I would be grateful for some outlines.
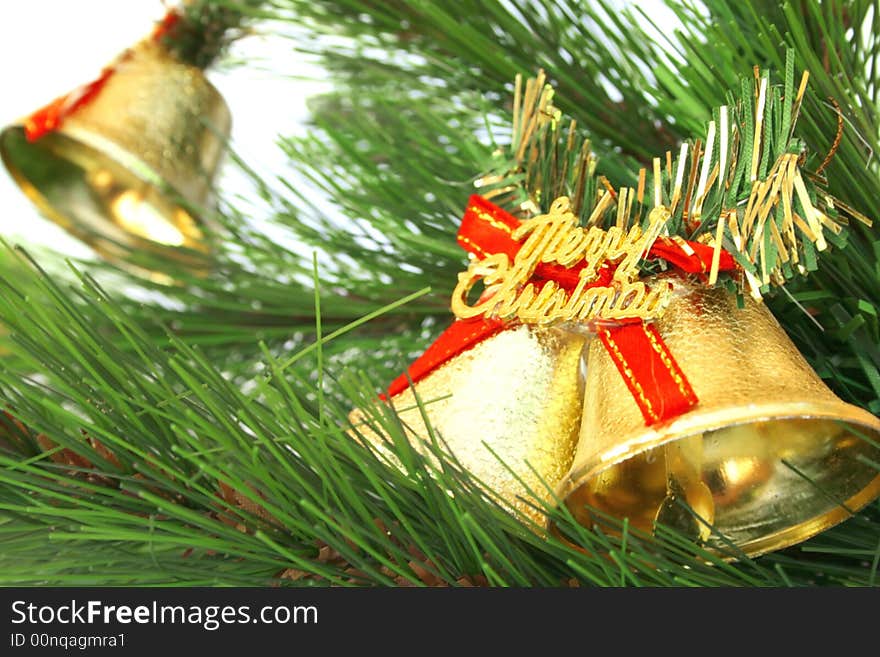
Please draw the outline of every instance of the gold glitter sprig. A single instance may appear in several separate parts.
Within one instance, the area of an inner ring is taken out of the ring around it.
[[[739,97],[730,97],[728,103],[714,111],[704,136],[682,144],[676,155],[669,151],[638,172],[638,188],[615,188],[606,178],[596,175],[596,159],[585,136],[579,133],[574,120],[567,123],[552,102],[553,92],[543,71],[523,84],[518,75],[514,88],[512,144],[504,155],[506,168],[476,181],[481,194],[524,219],[548,211],[546,205],[562,195],[571,199],[571,209],[585,227],[628,229],[637,224],[646,229],[650,211],[661,206],[670,213],[663,235],[680,242],[692,239],[715,247],[710,285],[732,274],[718,273],[721,249],[732,253],[741,269],[732,276],[740,287],[757,299],[772,286],[817,268],[817,255],[833,244],[841,245],[849,218],[871,225],[869,218],[823,191],[821,177],[802,169],[807,159],[805,147],[794,135],[809,76],[805,71],[796,89],[791,65],[784,85],[772,85],[769,76],[755,69],[753,82],[746,82]]]

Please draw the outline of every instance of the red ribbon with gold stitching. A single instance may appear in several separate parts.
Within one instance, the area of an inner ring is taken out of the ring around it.
[[[598,336],[621,375],[648,425],[678,416],[696,404],[698,400],[686,377],[667,347],[654,324],[637,320],[610,328],[599,328]]]
[[[613,327],[599,329],[598,335],[619,371],[648,425],[678,416],[698,402],[695,393],[654,325],[640,320],[630,320]],[[505,253],[512,261],[523,244],[511,237],[521,221],[482,197],[475,195],[470,198],[457,238],[458,243],[466,250],[482,259],[492,254]],[[517,325],[497,319],[478,317],[465,320],[457,320],[399,377],[389,386],[387,394],[392,397],[407,388],[410,381],[416,382],[450,359],[500,331]],[[661,236],[649,251],[647,258],[661,258],[683,272],[704,276],[710,269],[714,248],[695,242],[686,242],[687,250],[674,240]],[[570,291],[577,285],[582,264],[567,268],[557,264],[538,263],[532,277],[533,284],[551,280]],[[612,280],[615,266],[607,265],[599,269],[597,278],[589,286],[607,286]],[[719,270],[733,271],[737,267],[730,253],[722,250]]]

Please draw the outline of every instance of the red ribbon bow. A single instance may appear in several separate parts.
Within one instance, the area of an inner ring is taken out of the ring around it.
[[[696,404],[698,400],[686,377],[665,344],[654,324],[635,319],[622,322],[612,327],[600,327],[597,334],[617,367],[648,425],[678,416]],[[489,317],[478,317],[470,319],[457,320],[411,365],[407,372],[393,381],[386,392],[389,397],[398,394],[407,388],[410,382],[416,382],[450,359],[503,330],[514,327],[516,323]],[[512,261],[523,244],[511,236],[521,222],[510,214],[480,196],[474,195],[470,199],[456,240],[464,249],[482,259],[492,254],[505,253]],[[682,272],[704,276],[710,269],[714,248],[695,242],[687,242],[689,253],[673,240],[661,236],[646,255],[650,259],[663,259]],[[539,263],[530,281],[537,285],[552,280],[565,290],[572,290],[577,284],[580,272],[586,262],[568,268],[557,264]],[[598,270],[598,277],[589,286],[607,286],[612,278],[615,266],[607,264]],[[730,271],[736,268],[735,259],[727,252],[722,250],[719,270]]]

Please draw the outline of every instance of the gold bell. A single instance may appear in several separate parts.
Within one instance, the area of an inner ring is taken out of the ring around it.
[[[510,506],[541,525],[546,523],[544,516],[536,507],[552,499],[553,491],[569,468],[574,453],[581,416],[582,391],[577,369],[585,338],[577,334],[557,329],[537,329],[521,325],[488,338],[442,365],[427,376],[391,399],[414,447],[427,455],[424,445],[432,440],[416,400],[416,392],[435,435],[467,471]],[[382,449],[383,440],[368,428],[364,412],[357,410],[349,417],[359,435]]]
[[[601,343],[594,339],[584,352],[587,364],[583,421],[573,465],[557,492],[581,524],[592,525],[591,508],[619,518],[629,517],[631,524],[650,533],[658,522],[687,533],[711,549],[728,549],[728,541],[751,557],[800,542],[845,519],[880,494],[880,472],[864,459],[880,460],[880,421],[869,413],[837,398],[814,372],[764,305],[746,298],[744,308],[738,308],[735,296],[724,289],[678,284],[678,294],[658,322],[659,331],[698,396],[699,404],[670,421],[648,427],[614,364]]]
[[[118,261],[131,260],[130,255],[147,251],[196,269],[206,266],[208,250],[197,211],[206,204],[232,122],[226,102],[198,68],[176,61],[156,39],[146,39],[124,53],[107,71],[113,69],[93,96],[73,108],[54,129],[29,140],[25,120],[5,128],[0,135],[0,157],[18,184],[43,213],[108,259]]]

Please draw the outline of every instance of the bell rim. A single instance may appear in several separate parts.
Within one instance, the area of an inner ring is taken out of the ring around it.
[[[825,512],[781,530],[736,546],[749,557],[753,558],[798,544],[815,536],[826,530],[831,528],[852,517],[869,503],[880,495],[880,472],[868,484],[848,499]]]
[[[0,159],[14,182],[41,214],[92,249],[100,256],[130,272],[169,284],[173,282],[164,275],[144,268],[129,261],[103,237],[78,228],[75,214],[66,213],[57,208],[23,172],[8,148],[7,139],[13,132],[24,133],[25,127],[23,120],[19,120],[0,129]],[[99,135],[65,124],[56,131],[58,135],[90,150],[98,156],[121,166],[142,182],[171,200],[174,206],[187,212],[197,227],[211,229],[214,223],[200,212],[189,212],[187,204],[199,205],[186,198],[172,183],[165,181],[155,169],[142,159]],[[196,242],[205,249],[166,244],[129,234],[123,246],[133,251],[141,248],[150,250],[153,254],[164,255],[194,271],[208,270],[211,241],[203,236]],[[113,226],[113,222],[105,217],[101,217],[99,226]],[[200,255],[205,260],[196,264],[193,259]]]
[[[844,402],[787,402],[789,403],[755,404],[750,413],[742,414],[739,408],[736,422],[730,419],[730,409],[721,409],[702,414],[699,422],[688,422],[688,416],[678,418],[659,427],[646,427],[649,439],[639,443],[638,448],[623,453],[617,457],[602,461],[595,455],[584,466],[571,469],[557,486],[555,497],[561,505],[583,485],[603,472],[637,455],[696,434],[732,426],[770,420],[816,419],[838,421],[865,432],[868,439],[880,442],[880,419],[860,407]],[[802,542],[846,520],[880,495],[880,471],[876,476],[847,499],[823,512],[772,533],[735,545],[749,557],[755,557]],[[735,554],[727,560],[736,560]]]

